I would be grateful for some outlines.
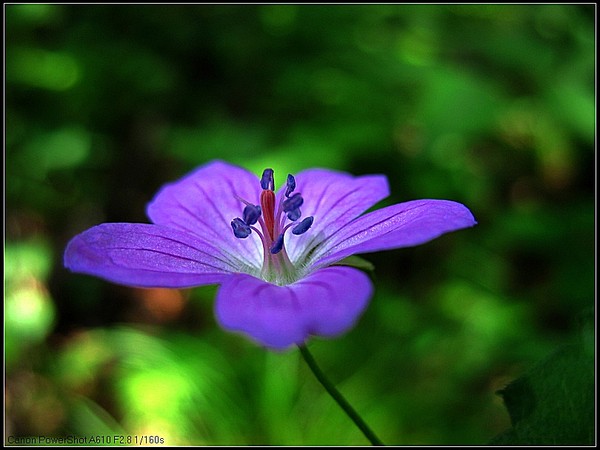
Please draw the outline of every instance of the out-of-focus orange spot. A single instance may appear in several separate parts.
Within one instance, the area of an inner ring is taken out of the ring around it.
[[[152,319],[158,322],[168,322],[176,319],[181,313],[185,305],[185,300],[180,290],[160,288],[140,288],[136,290],[136,297],[140,299],[144,308],[150,315]]]

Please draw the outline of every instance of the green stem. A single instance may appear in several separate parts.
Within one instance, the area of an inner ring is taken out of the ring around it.
[[[301,353],[304,359],[317,379],[326,390],[362,432],[372,445],[382,446],[384,445],[349,403],[327,378],[318,366],[312,355],[309,351],[306,346],[298,346]]]

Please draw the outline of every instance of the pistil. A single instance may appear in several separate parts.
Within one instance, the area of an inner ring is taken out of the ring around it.
[[[275,205],[275,193],[271,190],[262,190],[260,197],[260,201],[263,213],[264,222],[269,236],[271,241],[275,240],[274,239],[274,227]]]

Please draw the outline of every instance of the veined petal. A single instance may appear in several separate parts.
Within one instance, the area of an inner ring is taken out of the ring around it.
[[[262,264],[262,244],[257,235],[253,233],[246,239],[237,239],[233,234],[230,223],[234,218],[242,216],[244,205],[239,198],[255,204],[259,202],[261,188],[258,177],[245,169],[219,161],[214,161],[197,169],[181,179],[166,185],[161,189],[147,207],[147,215],[156,224],[185,231],[196,236],[206,243],[216,243],[229,258],[239,258],[259,271]]]
[[[231,273],[240,270],[212,247],[208,246],[188,233],[156,225],[121,223],[106,223],[89,229],[74,237],[67,246],[64,257],[64,265],[74,272],[83,273],[100,277],[116,283],[133,286],[177,288],[218,283],[229,277]]]
[[[217,319],[221,326],[227,330],[243,332],[262,345],[275,349],[284,349],[294,344],[302,344],[311,335],[330,337],[341,334],[353,326],[365,308],[372,294],[372,285],[367,275],[355,268],[335,266],[316,271],[299,281],[287,286],[278,286],[244,274],[232,276],[222,284],[217,295],[215,309]]]
[[[309,232],[301,236],[286,236],[285,245],[292,262],[304,258],[303,252],[313,247],[319,242],[341,228],[373,205],[389,195],[389,189],[387,178],[383,175],[368,175],[355,177],[346,173],[323,169],[311,169],[299,173],[295,176],[296,182],[296,192],[301,193],[304,200],[302,207],[303,217],[314,216],[314,222]],[[278,193],[279,198],[283,195],[283,189]]]
[[[312,261],[312,267],[320,267],[328,265],[340,260],[352,254],[372,252],[419,245],[438,237],[445,233],[473,226],[477,224],[471,212],[463,205],[456,202],[444,200],[417,200],[394,205],[371,212],[359,218],[342,228],[325,240],[315,252]]]

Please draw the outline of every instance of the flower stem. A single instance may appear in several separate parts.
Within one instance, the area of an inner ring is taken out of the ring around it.
[[[362,432],[372,445],[380,446],[384,445],[349,403],[327,378],[318,366],[312,355],[306,346],[298,346],[301,353],[304,359],[317,379],[326,390]]]

